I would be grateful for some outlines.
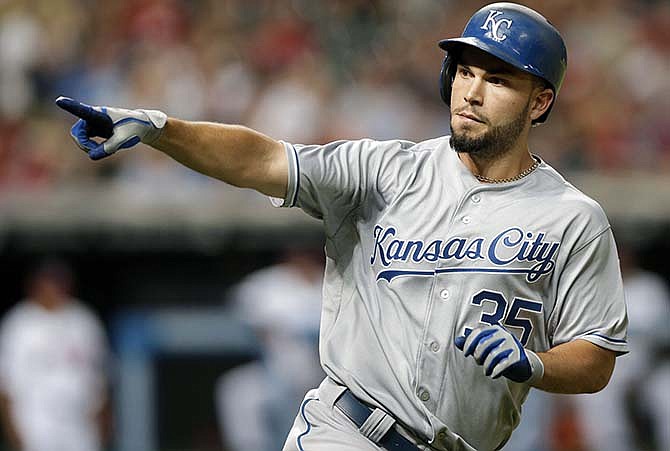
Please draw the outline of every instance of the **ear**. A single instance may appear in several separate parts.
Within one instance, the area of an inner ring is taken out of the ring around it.
[[[536,93],[535,91],[534,98],[531,103],[530,113],[531,121],[534,121],[543,115],[551,105],[554,100],[554,95],[553,91],[549,88],[544,88],[542,89],[538,89]]]

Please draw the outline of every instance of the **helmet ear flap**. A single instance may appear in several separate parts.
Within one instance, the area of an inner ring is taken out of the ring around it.
[[[455,58],[448,52],[443,61],[439,79],[440,94],[442,99],[447,106],[450,106],[452,84],[455,76],[456,66]]]

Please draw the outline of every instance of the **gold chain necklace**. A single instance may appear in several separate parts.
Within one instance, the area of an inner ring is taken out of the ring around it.
[[[519,180],[531,174],[534,170],[538,168],[540,164],[540,160],[533,156],[534,164],[517,175],[513,177],[498,179],[491,178],[477,174],[474,174],[478,181],[486,183],[493,183],[498,184],[503,183],[507,183]]]

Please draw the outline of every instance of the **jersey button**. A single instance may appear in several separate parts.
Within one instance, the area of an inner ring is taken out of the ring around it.
[[[471,201],[476,204],[480,202],[481,200],[481,196],[479,194],[475,194],[471,197]]]
[[[469,216],[465,216],[462,218],[462,222],[465,224],[470,224],[471,222],[471,217]]]
[[[418,394],[420,399],[425,402],[430,400],[430,395],[428,391],[422,388],[420,388]]]
[[[450,294],[448,290],[446,289],[442,289],[439,294],[441,298],[445,300],[449,298],[450,296]]]
[[[440,346],[438,342],[436,341],[434,341],[430,343],[430,350],[434,352],[438,352],[440,348]]]

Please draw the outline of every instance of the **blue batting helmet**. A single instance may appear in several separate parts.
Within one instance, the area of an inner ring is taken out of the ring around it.
[[[543,79],[553,91],[556,97],[562,84],[567,68],[567,51],[563,40],[556,28],[537,12],[527,7],[512,3],[493,3],[482,8],[472,16],[460,37],[440,41],[439,46],[447,52],[444,60],[440,77],[440,90],[442,99],[449,106],[451,98],[451,87],[456,68],[459,49],[464,45],[476,47],[504,61],[521,70]],[[547,111],[534,122],[539,123],[546,121],[555,100]]]

